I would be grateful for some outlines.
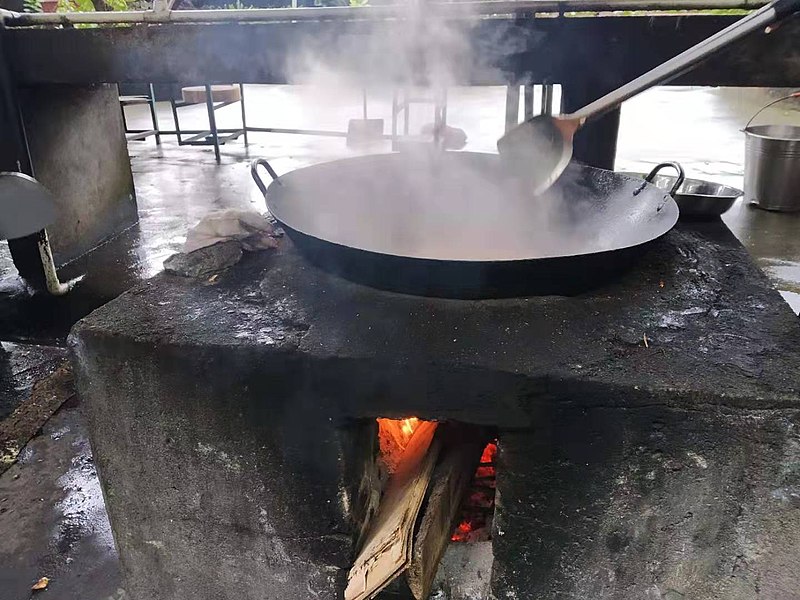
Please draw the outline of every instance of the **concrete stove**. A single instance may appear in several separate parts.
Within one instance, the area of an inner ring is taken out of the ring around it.
[[[376,417],[416,417],[492,425],[499,433],[491,592],[495,598],[783,598],[795,597],[800,557],[800,323],[722,223],[680,225],[652,247],[634,271],[596,292],[580,296],[467,301],[411,297],[369,289],[326,274],[305,262],[285,239],[279,251],[249,258],[212,285],[161,275],[120,297],[77,324],[71,338],[80,392],[89,408],[93,447],[129,592],[135,600],[340,598],[355,551],[366,430]]]

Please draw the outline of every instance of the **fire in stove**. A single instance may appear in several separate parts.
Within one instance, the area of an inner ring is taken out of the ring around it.
[[[461,506],[458,523],[450,539],[455,542],[472,542],[487,541],[491,539],[491,534],[496,488],[496,481],[495,458],[497,451],[497,441],[493,440],[486,445],[482,453],[479,464]]]
[[[379,459],[385,466],[389,474],[394,473],[415,431],[421,422],[417,417],[409,417],[402,419],[377,418],[379,446]]]
[[[384,475],[369,480],[384,482],[377,507],[364,525],[360,551],[349,574],[345,600],[364,600],[372,598],[392,582],[417,600],[425,600],[430,594],[440,561],[450,541],[484,541],[489,539],[494,502],[494,461],[497,445],[485,428],[460,423],[425,421],[413,416],[401,419],[377,418],[378,453],[375,457],[376,470]]]

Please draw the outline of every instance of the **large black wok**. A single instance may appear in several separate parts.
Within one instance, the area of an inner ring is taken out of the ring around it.
[[[251,170],[273,216],[284,228],[299,250],[317,266],[352,280],[383,289],[422,295],[469,298],[578,293],[604,283],[633,263],[645,245],[668,232],[678,220],[678,207],[666,192],[650,184],[612,172],[575,164],[542,196],[530,196],[523,182],[508,174],[497,155],[465,152],[421,152],[363,156],[314,165],[278,177],[264,159],[254,161]],[[262,164],[274,179],[267,189],[256,171]]]

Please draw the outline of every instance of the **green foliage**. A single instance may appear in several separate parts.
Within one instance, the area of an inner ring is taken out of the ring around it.
[[[113,11],[123,11],[128,10],[129,6],[129,0],[104,0],[106,5]]]
[[[93,0],[58,0],[57,12],[92,12],[97,10]],[[129,9],[130,0],[101,0],[107,9],[115,11],[124,11]]]
[[[369,0],[349,0],[349,5],[352,7],[361,7],[368,6]]]
[[[57,8],[57,12],[90,12],[95,10],[92,0],[58,0]]]
[[[42,6],[40,0],[23,0],[23,11],[27,13],[38,13],[42,12]]]

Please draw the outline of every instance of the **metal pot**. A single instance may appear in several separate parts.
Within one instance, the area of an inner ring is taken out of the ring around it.
[[[784,125],[751,125],[753,121],[761,112],[777,103],[793,98],[800,98],[800,92],[795,92],[767,104],[751,117],[744,129],[745,137],[745,197],[747,202],[760,208],[775,211],[789,212],[800,211],[800,126]]]

